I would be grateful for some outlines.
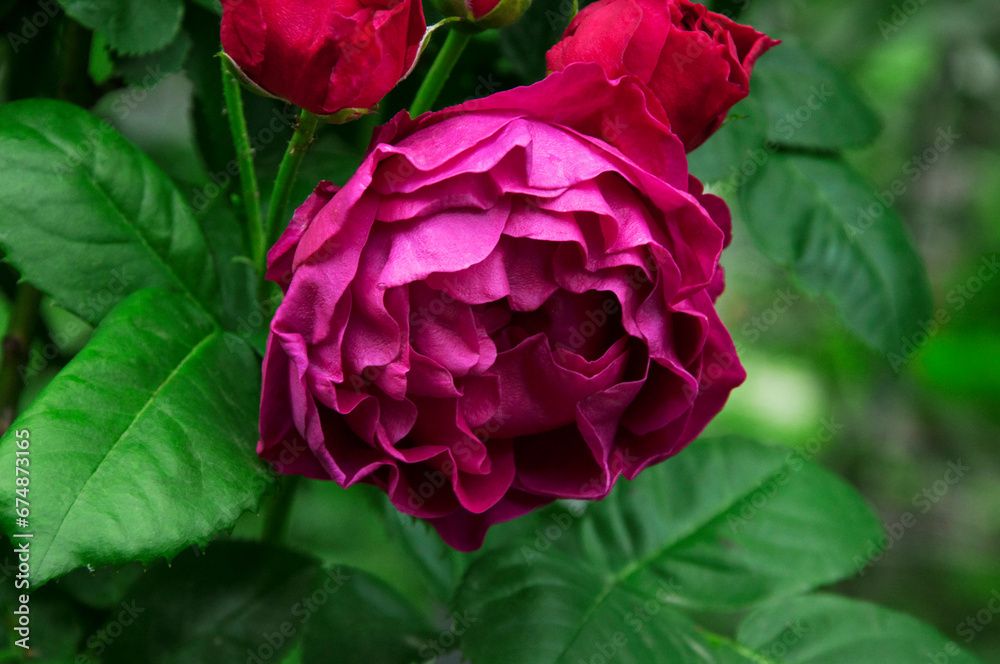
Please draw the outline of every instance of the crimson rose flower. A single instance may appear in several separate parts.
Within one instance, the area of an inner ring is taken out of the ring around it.
[[[420,0],[331,0],[323,2],[296,0],[222,0],[223,12],[221,35],[224,52],[236,64],[247,79],[267,93],[286,100],[318,115],[332,115],[345,110],[370,108],[383,98],[410,69],[417,57],[426,27]]]
[[[643,91],[629,78],[609,82],[599,67],[581,63],[540,82],[412,120],[403,112],[379,130],[361,167],[342,189],[323,182],[295,215],[287,231],[269,254],[269,276],[287,291],[273,321],[265,361],[258,452],[283,472],[334,480],[344,488],[362,481],[383,489],[399,510],[427,520],[455,549],[479,548],[488,528],[559,498],[598,499],[607,495],[620,475],[630,478],[681,450],[700,433],[745,375],[713,304],[723,285],[718,260],[731,228],[727,206],[688,175],[682,143],[667,129],[661,108],[648,108]]]
[[[664,107],[672,130],[680,137],[688,151],[695,149],[721,126],[732,106],[747,96],[752,68],[758,57],[779,42],[747,26],[736,23],[722,15],[708,11],[703,5],[685,0],[600,0],[583,9],[571,22],[561,40],[547,54],[548,69],[559,71],[574,62],[597,62],[612,79],[629,73],[640,79]]]

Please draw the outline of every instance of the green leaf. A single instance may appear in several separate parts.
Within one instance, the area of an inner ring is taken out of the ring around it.
[[[220,197],[208,203],[208,207],[199,214],[198,220],[218,271],[222,304],[218,315],[225,329],[235,333],[263,356],[270,319],[280,302],[280,290],[275,289],[268,300],[258,301],[255,275],[253,265],[246,257],[249,253],[244,232],[237,217],[225,197]]]
[[[583,662],[636,662],[644,664],[674,664],[743,663],[747,661],[724,648],[713,648],[692,622],[677,610],[669,589],[625,587],[576,559],[554,551],[527,563],[521,551],[508,547],[488,554],[473,564],[457,597],[458,614],[464,619],[468,629],[462,636],[462,651],[474,664],[577,664]]]
[[[166,46],[177,35],[185,11],[183,0],[58,0],[68,15],[87,27],[103,35],[111,47],[124,54],[142,54],[156,51]]]
[[[827,150],[860,147],[871,143],[881,131],[881,121],[875,112],[862,98],[851,82],[834,67],[794,43],[786,42],[771,51],[755,65],[751,85],[751,96],[761,104],[768,118],[768,139],[783,145]]]
[[[321,575],[319,563],[314,558],[285,549],[253,542],[231,541],[212,544],[201,555],[188,550],[168,566],[160,565],[140,581],[122,604],[127,620],[135,620],[121,629],[121,635],[110,643],[102,658],[107,664],[243,664],[256,661],[278,661],[294,642],[311,615],[308,604]],[[114,611],[111,622],[118,618],[120,611]]]
[[[465,557],[444,543],[426,522],[399,511],[386,497],[383,501],[384,521],[388,532],[391,538],[399,542],[410,560],[417,564],[426,583],[439,600],[446,601],[450,599],[464,571]]]
[[[268,471],[256,455],[260,365],[248,345],[215,326],[200,310],[179,295],[152,289],[138,292],[116,308],[97,329],[92,340],[48,386],[0,442],[0,461],[13,469],[17,440],[30,436],[31,517],[33,580],[42,582],[84,565],[94,566],[170,556],[191,543],[203,542],[220,530],[231,527],[242,511],[255,507],[268,482]],[[5,532],[20,532],[9,509],[0,518]],[[0,489],[4,501],[14,505],[13,481]]]
[[[376,578],[357,569],[339,568],[330,572],[324,581],[333,594],[330,601],[323,602],[310,618],[304,632],[302,664],[328,664],[334,652],[337,664],[406,664],[427,659],[417,652],[436,636],[423,616],[392,588]]]
[[[0,107],[0,202],[0,241],[7,258],[26,280],[54,298],[62,307],[95,324],[117,303],[131,293],[144,288],[161,287],[183,293],[213,309],[218,290],[213,261],[193,215],[172,183],[145,155],[99,119],[71,104],[38,99],[10,103]]]
[[[758,247],[771,259],[790,268],[808,292],[827,296],[848,328],[868,344],[892,357],[931,315],[931,296],[925,269],[898,214],[881,203],[864,180],[841,161],[811,156],[774,154],[742,191],[747,224]]]
[[[382,504],[384,493],[371,485],[358,485],[345,490],[332,481],[308,481],[300,483],[296,493],[295,504],[289,518],[287,539],[300,547],[313,553],[326,562],[333,562],[359,568],[389,582],[414,604],[429,603],[430,599],[423,572],[407,552],[387,535]]]
[[[146,572],[145,566],[138,561],[123,566],[107,565],[92,571],[85,568],[78,569],[60,578],[58,587],[82,604],[93,608],[110,609],[122,602],[132,587]]]
[[[909,664],[920,662],[948,664],[980,664],[978,660],[928,626],[911,617],[867,603],[830,595],[811,595],[764,607],[749,615],[739,628],[738,637],[741,642],[761,654],[763,661],[788,664]]]
[[[167,46],[154,52],[139,56],[128,56],[120,58],[117,63],[117,68],[123,79],[129,85],[150,89],[167,75],[176,72],[181,68],[188,57],[192,47],[192,41],[186,32],[181,31]]]
[[[678,602],[701,609],[736,610],[777,595],[794,594],[843,579],[856,572],[856,559],[882,532],[881,524],[862,497],[838,478],[803,458],[803,453],[776,446],[766,446],[743,438],[731,437],[700,442],[665,463],[648,470],[633,483],[623,483],[607,499],[593,506],[582,520],[579,534],[590,561],[629,587],[652,587],[665,581],[676,582]]]
[[[702,145],[688,154],[689,171],[705,183],[724,182],[727,189],[735,189],[746,180],[746,172],[756,170],[756,163],[767,157],[761,146],[765,143],[767,131],[767,119],[759,103],[754,98],[748,98],[733,107],[725,124]]]
[[[99,34],[95,34],[92,38],[90,58],[88,66],[88,72],[95,84],[102,85],[108,82],[114,74],[114,63],[112,59],[110,48],[103,36]]]
[[[788,596],[842,579],[856,571],[856,560],[881,533],[881,525],[861,497],[837,478],[806,460],[801,453],[735,438],[699,442],[672,459],[617,487],[606,500],[592,506],[579,521],[563,527],[573,533],[585,555],[573,557],[535,545],[502,549],[481,558],[470,567],[457,594],[457,608],[473,618],[462,649],[477,664],[511,661],[542,664],[577,663],[605,650],[614,645],[623,662],[706,662],[705,643],[677,609],[736,610],[776,597]],[[724,661],[741,661],[735,653],[726,653]]]

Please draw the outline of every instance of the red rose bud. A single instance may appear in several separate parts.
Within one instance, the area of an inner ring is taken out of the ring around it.
[[[563,39],[547,53],[549,70],[561,71],[574,62],[597,62],[611,79],[630,74],[641,80],[664,107],[673,131],[681,138],[688,152],[696,148],[721,126],[732,106],[748,95],[751,71],[756,60],[766,51],[780,42],[687,0],[600,0],[584,8],[569,25]]]
[[[284,99],[318,115],[334,115],[344,111],[349,115],[376,105],[410,69],[418,55],[427,28],[419,0],[332,0],[325,2],[294,0],[222,0],[223,12],[221,35],[224,52],[239,69],[244,78],[267,94]]]
[[[505,27],[513,24],[527,11],[531,4],[531,0],[434,0],[436,6],[445,16],[458,17],[464,20],[466,25],[471,25],[478,29],[493,29]]]

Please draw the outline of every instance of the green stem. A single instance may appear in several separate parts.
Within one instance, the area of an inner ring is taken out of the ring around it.
[[[280,478],[278,491],[265,517],[265,523],[262,535],[262,541],[275,544],[280,543],[284,537],[297,488],[301,481],[301,477],[296,475],[285,475]]]
[[[88,70],[93,33],[67,16],[63,22],[60,49],[60,61],[57,88],[57,97],[87,109],[95,103],[95,93]]]
[[[472,36],[471,33],[451,29],[446,40],[419,89],[410,108],[410,117],[416,117],[427,111],[431,110],[446,82],[451,72]]]
[[[285,226],[278,222],[284,220],[292,188],[303,158],[314,137],[320,118],[307,110],[303,109],[296,127],[280,166],[270,201],[265,228],[268,246],[274,245]]]
[[[240,84],[225,57],[220,57],[221,63],[224,94],[228,118],[237,159],[242,191],[242,201],[251,253],[252,262],[259,279],[264,275],[267,249],[261,208],[261,196],[253,160],[254,152],[250,140],[242,100]]]
[[[43,293],[27,283],[23,283],[18,286],[12,314],[2,343],[3,357],[0,366],[0,436],[8,430],[17,414],[17,406],[26,381],[22,379],[21,369],[27,365],[32,337],[39,320],[39,309]]]

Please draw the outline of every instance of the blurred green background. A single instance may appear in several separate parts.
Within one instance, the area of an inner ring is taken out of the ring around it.
[[[895,203],[927,264],[937,312],[944,310],[947,321],[896,374],[888,359],[867,350],[842,331],[826,302],[800,299],[783,314],[772,308],[780,293],[794,284],[755,249],[738,221],[733,245],[723,259],[728,271],[728,290],[719,303],[750,377],[711,428],[713,432],[743,431],[798,447],[822,432],[824,420],[843,427],[817,457],[861,490],[890,527],[891,548],[861,576],[842,585],[841,591],[916,615],[988,661],[1000,661],[1000,622],[974,633],[959,626],[984,608],[1000,585],[1000,283],[995,267],[978,272],[1000,251],[1000,10],[992,0],[926,2],[922,0],[752,0],[740,19],[776,37],[797,39],[845,71],[882,117],[884,132],[871,147],[847,153],[850,161],[867,176],[876,192],[905,187]],[[950,148],[930,153],[941,130],[959,135]],[[969,469],[954,485],[946,482],[959,474],[948,466],[960,462]]]
[[[733,244],[724,257],[729,286],[719,305],[750,377],[709,429],[711,433],[739,432],[797,447],[833,431],[817,458],[861,490],[891,529],[890,548],[860,576],[838,590],[915,615],[988,661],[1000,661],[1000,617],[969,641],[961,623],[983,610],[1000,584],[1000,280],[988,263],[1000,250],[1000,16],[996,0],[735,0],[713,6],[773,36],[804,44],[845,72],[883,119],[884,132],[872,146],[848,152],[849,161],[869,178],[874,192],[901,188],[894,201],[926,262],[938,310],[946,321],[921,344],[914,358],[897,367],[847,334],[826,302],[798,295],[792,278],[757,251],[740,219],[739,196],[729,195],[736,219]],[[232,153],[215,83],[217,18],[206,1],[189,5],[181,39],[159,55],[115,63],[115,76],[103,71],[101,44],[95,45],[91,67],[98,80],[96,110],[153,157],[195,204],[208,199]],[[426,583],[384,525],[381,495],[364,487],[345,492],[331,483],[306,482],[295,505],[289,540],[327,559],[369,570],[404,591],[413,601],[427,603]],[[476,37],[439,106],[530,82],[544,75],[543,54],[566,21],[558,0],[538,0],[520,25]],[[343,182],[354,170],[378,117],[325,130],[307,158],[295,196],[301,201],[320,178]],[[60,309],[45,305],[45,340],[37,345],[23,402],[30,400],[88,339],[88,326]],[[13,59],[7,40],[0,40],[0,100],[51,95],[44,73],[52,64],[43,38],[31,40],[38,57]],[[270,186],[290,129],[281,104],[246,96],[264,187]],[[380,119],[407,105],[442,39],[438,36],[415,74],[386,98]],[[20,17],[38,9],[35,2],[4,2],[4,33],[20,28]],[[229,212],[209,201],[204,210],[220,229],[235,223]],[[250,514],[237,526],[236,537],[259,532],[261,518]],[[942,131],[958,136],[948,148],[927,153]],[[496,529],[489,542],[499,542],[526,522]],[[76,596],[83,579],[71,577],[59,585]],[[3,290],[12,294],[13,274],[2,274]],[[0,324],[5,325],[9,302],[0,307]],[[55,37],[59,21],[42,27]]]

